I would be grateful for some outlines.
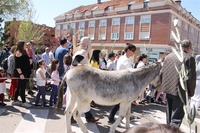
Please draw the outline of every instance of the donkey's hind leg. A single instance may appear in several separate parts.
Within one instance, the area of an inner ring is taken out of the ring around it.
[[[115,133],[116,128],[124,117],[127,110],[130,105],[130,103],[126,103],[122,102],[124,103],[120,103],[119,116],[115,122],[115,124],[114,122],[110,128],[110,132],[108,133]]]
[[[74,95],[70,95],[70,96],[67,106],[65,110],[65,114],[66,126],[66,132],[69,133],[74,133],[72,132],[71,123],[71,119],[73,112],[73,110],[75,106],[76,101],[76,97]]]
[[[77,103],[74,111],[74,118],[75,118],[83,133],[88,133],[87,127],[86,127],[81,118],[82,112],[86,109],[90,102],[90,101],[85,100],[81,101],[83,100],[79,101],[77,99]]]

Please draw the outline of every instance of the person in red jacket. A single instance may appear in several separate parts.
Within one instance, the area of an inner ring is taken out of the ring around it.
[[[4,102],[4,94],[6,91],[6,87],[5,82],[6,78],[4,76],[4,69],[0,67],[0,105],[2,106],[6,106],[6,104]]]

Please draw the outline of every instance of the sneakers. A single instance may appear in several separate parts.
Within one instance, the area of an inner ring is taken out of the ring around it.
[[[99,120],[99,117],[93,117],[90,119],[86,119],[87,122],[92,122],[93,123]]]
[[[25,102],[26,103],[22,103],[22,107],[26,107],[27,108],[31,107],[31,105]]]
[[[47,104],[43,104],[42,107],[49,107],[49,105]]]
[[[116,120],[108,120],[108,124],[113,124],[115,121]]]
[[[12,104],[13,105],[21,106],[23,104],[21,102],[17,101],[13,101]]]

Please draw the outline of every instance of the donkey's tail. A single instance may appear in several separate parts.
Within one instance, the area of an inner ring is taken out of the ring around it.
[[[62,80],[60,86],[59,84],[58,93],[58,98],[56,104],[57,111],[58,110],[62,108],[63,98],[63,88],[67,78],[67,74],[65,74]]]

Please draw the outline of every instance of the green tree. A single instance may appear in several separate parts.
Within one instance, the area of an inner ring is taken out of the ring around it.
[[[26,10],[29,6],[29,4],[30,0],[0,0],[0,17],[4,19],[9,19],[13,17],[19,18],[21,16],[26,12]]]
[[[38,44],[42,42],[43,42],[43,37],[45,33],[44,34],[45,29],[46,31],[45,26],[38,25],[34,20],[36,14],[36,10],[35,10],[33,5],[30,2],[29,6],[29,10],[28,8],[26,15],[25,13],[23,20],[22,18],[22,21],[20,21],[20,24],[18,28],[18,34],[16,34],[16,37],[17,41],[21,40],[25,40],[23,41],[27,42],[31,40],[34,40],[36,44]]]

